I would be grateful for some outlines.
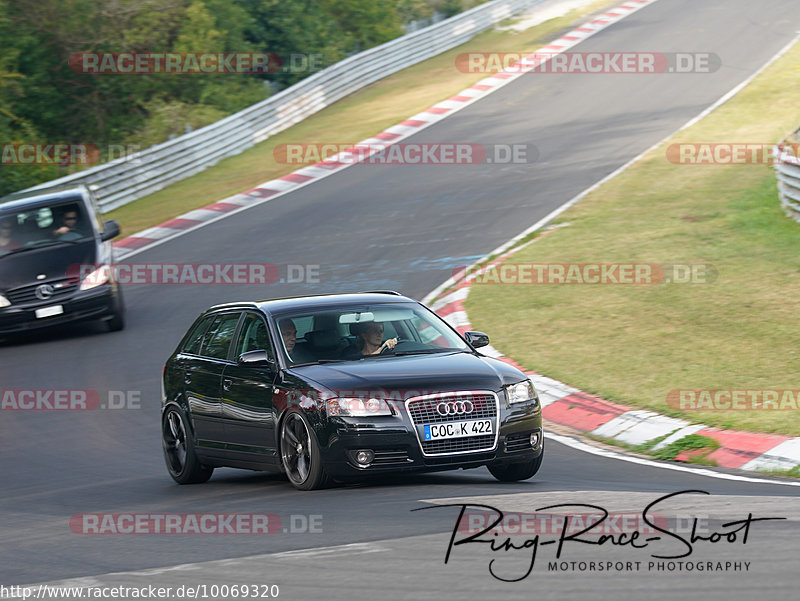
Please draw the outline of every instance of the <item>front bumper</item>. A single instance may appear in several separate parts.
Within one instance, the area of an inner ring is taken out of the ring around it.
[[[361,477],[371,474],[423,471],[435,471],[476,468],[491,463],[518,463],[530,460],[540,455],[543,449],[543,436],[541,411],[537,403],[535,408],[529,406],[513,411],[507,410],[501,411],[497,441],[492,450],[427,456],[423,454],[421,446],[410,421],[406,420],[401,424],[390,418],[383,420],[357,420],[353,418],[332,420],[333,428],[327,444],[322,450],[323,458],[328,473],[335,478]],[[367,466],[360,466],[355,459],[355,453],[360,450],[371,450],[374,454],[374,460]],[[538,442],[532,447],[529,442],[533,433],[538,433]]]
[[[74,322],[105,317],[113,314],[116,299],[118,292],[115,286],[107,284],[89,290],[76,292],[68,298],[50,302],[45,301],[21,305],[13,305],[0,309],[0,334],[14,334]],[[48,317],[36,318],[36,310],[55,305],[60,305],[63,309],[63,313]]]

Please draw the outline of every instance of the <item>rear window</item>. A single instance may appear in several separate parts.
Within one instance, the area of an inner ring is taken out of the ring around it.
[[[204,335],[210,324],[213,319],[213,315],[198,321],[192,329],[183,347],[183,352],[193,354],[199,354]]]
[[[227,359],[229,347],[233,337],[239,317],[240,313],[233,313],[218,316],[205,336],[201,352],[203,356],[219,359]]]

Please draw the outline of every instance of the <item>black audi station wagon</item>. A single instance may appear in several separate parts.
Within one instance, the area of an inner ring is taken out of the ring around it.
[[[216,305],[199,316],[165,364],[163,376],[162,436],[165,459],[171,477],[180,484],[208,481],[215,466],[285,472],[293,486],[304,491],[323,487],[331,481],[362,478],[370,474],[476,468],[485,465],[499,481],[526,480],[538,472],[544,454],[541,409],[535,387],[524,373],[502,361],[483,355],[477,349],[488,344],[488,335],[467,331],[463,337],[422,304],[393,292],[316,296]]]

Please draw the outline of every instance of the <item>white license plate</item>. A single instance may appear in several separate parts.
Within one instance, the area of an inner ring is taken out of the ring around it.
[[[43,318],[63,314],[64,310],[62,305],[56,305],[35,310],[35,314],[36,318]]]
[[[424,440],[428,441],[433,440],[464,437],[492,434],[492,420],[488,419],[482,420],[474,420],[442,423],[438,424],[424,425]]]

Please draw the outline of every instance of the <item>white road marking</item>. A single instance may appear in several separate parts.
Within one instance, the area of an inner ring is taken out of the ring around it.
[[[691,467],[675,464],[658,462],[638,457],[630,456],[593,446],[573,438],[548,432],[545,435],[546,439],[555,441],[578,450],[600,456],[661,469],[691,473],[697,475],[721,479],[752,483],[800,487],[800,482],[776,480],[771,480],[713,471],[708,469]]]

